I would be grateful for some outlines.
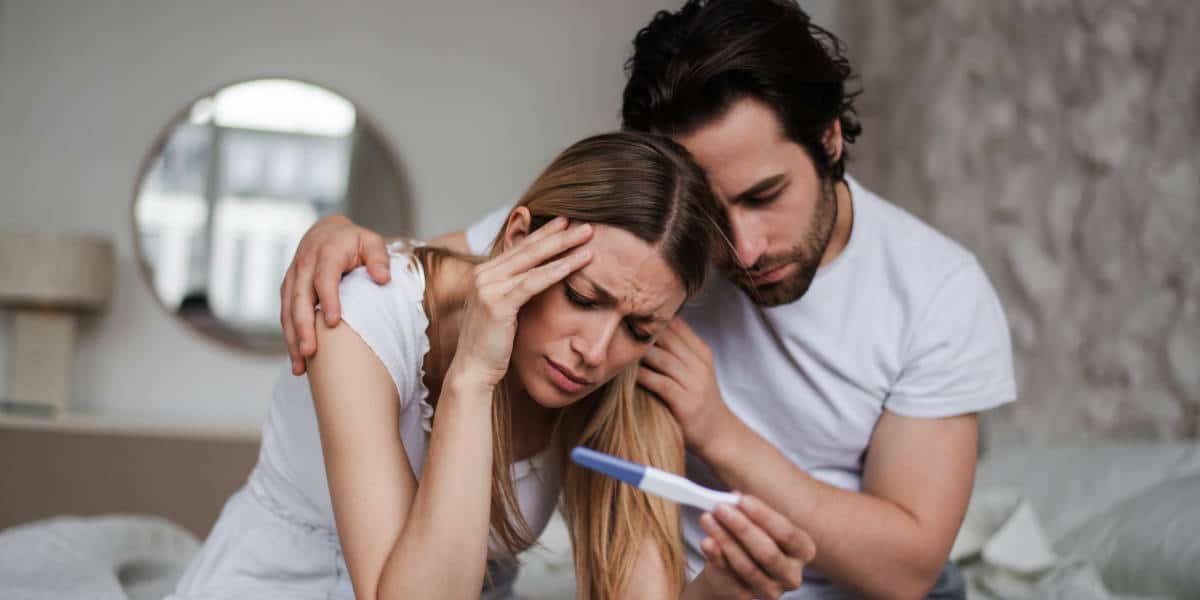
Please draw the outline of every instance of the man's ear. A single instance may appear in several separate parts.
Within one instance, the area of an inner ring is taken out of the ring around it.
[[[518,206],[511,211],[505,224],[503,235],[501,241],[501,251],[507,251],[531,233],[531,227],[532,219],[531,214],[527,207],[523,206]]]
[[[830,157],[830,162],[835,163],[841,158],[843,150],[843,140],[840,119],[834,119],[832,123],[827,129],[823,137],[822,142],[825,149],[826,155]]]

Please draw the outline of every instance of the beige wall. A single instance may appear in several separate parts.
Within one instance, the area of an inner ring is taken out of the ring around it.
[[[580,136],[617,127],[623,63],[633,34],[658,8],[675,6],[677,0],[568,0],[522,1],[408,0],[342,3],[305,0],[185,2],[148,0],[44,1],[0,1],[0,225],[101,233],[115,239],[118,250],[117,288],[111,312],[85,323],[79,339],[73,405],[79,412],[143,416],[179,421],[253,425],[261,418],[280,359],[249,355],[215,346],[161,312],[135,269],[130,225],[131,194],[139,164],[160,127],[191,99],[223,83],[265,75],[293,76],[322,83],[356,101],[382,129],[402,164],[417,205],[415,231],[422,236],[461,227],[491,207],[514,198],[552,155]],[[4,361],[8,317],[0,312],[0,366]]]
[[[1199,5],[1188,0],[1135,3],[1114,1],[1007,3],[945,1],[901,4],[854,0],[839,8],[854,56],[863,67],[865,133],[853,169],[864,180],[977,252],[1001,296],[1012,328],[1021,398],[984,420],[987,437],[997,445],[1110,438],[1164,440],[1200,436],[1200,176],[1196,137],[1200,134]]]

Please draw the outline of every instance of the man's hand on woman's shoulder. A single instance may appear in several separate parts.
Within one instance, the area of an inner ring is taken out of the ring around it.
[[[294,375],[302,375],[306,370],[305,359],[316,353],[315,307],[320,303],[327,325],[332,327],[340,321],[340,309],[338,285],[343,275],[361,265],[366,265],[373,280],[382,285],[390,280],[389,260],[385,240],[379,234],[355,224],[342,215],[331,215],[318,220],[303,236],[281,285],[281,323]]]

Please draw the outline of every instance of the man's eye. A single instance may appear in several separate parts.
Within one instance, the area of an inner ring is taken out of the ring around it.
[[[569,286],[564,284],[564,288],[566,296],[570,302],[585,309],[590,309],[595,307],[596,303],[584,297],[578,293]]]
[[[763,207],[772,203],[779,197],[781,191],[777,191],[767,195],[752,197],[746,199],[746,204],[753,207]]]

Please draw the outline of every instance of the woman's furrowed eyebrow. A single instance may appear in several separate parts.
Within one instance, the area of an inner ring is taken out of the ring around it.
[[[602,304],[612,304],[616,302],[614,295],[589,277],[581,271],[577,271],[574,275],[582,279],[592,287],[594,292],[597,296],[596,301]],[[629,319],[641,322],[666,322],[670,320],[670,317],[662,317],[651,314],[636,314],[632,313],[627,316]]]

